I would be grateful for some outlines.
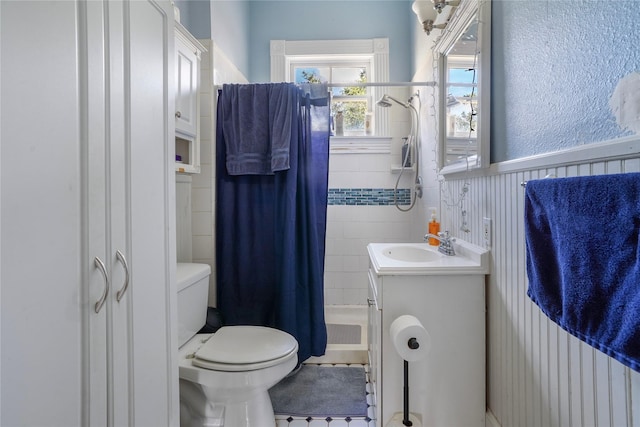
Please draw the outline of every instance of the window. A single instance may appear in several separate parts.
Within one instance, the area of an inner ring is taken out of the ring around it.
[[[271,82],[289,81],[298,82],[318,78],[329,83],[345,83],[365,81],[371,83],[389,81],[389,42],[387,38],[377,39],[325,40],[290,41],[284,40],[271,40],[270,48],[271,64]],[[386,92],[384,87],[371,87],[347,86],[332,88],[332,114],[334,118],[342,111],[344,137],[334,139],[331,144],[332,149],[366,150],[370,152],[388,152],[391,143],[389,112],[387,108],[375,108],[374,103]],[[338,133],[336,128],[337,120],[333,124],[334,133]],[[345,124],[346,115],[349,116]]]
[[[367,87],[357,86],[334,86],[330,88],[331,94],[331,114],[332,122],[331,131],[334,136],[360,136],[373,134],[371,123],[373,116],[371,98],[371,94]],[[297,83],[366,83],[370,74],[370,61],[349,61],[339,60],[331,56],[326,56],[324,60],[321,58],[292,60],[290,64],[290,79]]]

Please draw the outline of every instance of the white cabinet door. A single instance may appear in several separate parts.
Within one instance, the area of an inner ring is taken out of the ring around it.
[[[169,208],[170,201],[174,200],[173,145],[174,123],[169,93],[173,91],[173,42],[173,21],[169,19],[171,7],[167,2],[141,1],[111,1],[102,3],[108,22],[107,40],[109,65],[105,70],[108,93],[106,165],[106,209],[108,269],[111,281],[111,290],[106,306],[109,321],[106,331],[107,353],[107,411],[108,426],[169,426],[177,423],[177,369],[174,365],[177,343],[172,339],[171,312],[174,302],[171,278],[175,261],[174,210]]]
[[[190,136],[196,137],[197,133],[198,109],[197,110],[199,79],[199,51],[189,43],[186,37],[182,35],[180,31],[176,29],[175,53],[176,51],[176,71],[175,80],[176,84],[175,113],[175,127],[177,132]]]
[[[127,220],[129,207],[127,198],[129,193],[129,176],[133,166],[127,154],[128,130],[130,123],[129,109],[127,105],[127,87],[132,84],[140,84],[129,81],[127,69],[128,65],[128,2],[118,1],[99,1],[91,0],[87,4],[97,3],[96,7],[104,11],[104,31],[106,66],[104,71],[106,92],[105,139],[104,159],[106,175],[105,200],[105,217],[107,240],[106,248],[108,268],[111,288],[106,305],[109,320],[107,328],[104,332],[107,342],[107,365],[108,377],[107,388],[108,426],[124,426],[131,425],[131,414],[135,408],[129,396],[130,386],[130,337],[128,330],[132,307],[128,297],[130,290],[131,251],[129,241],[129,224]],[[94,44],[90,44],[90,50],[94,49]]]
[[[0,1],[1,61],[0,185],[0,270],[1,274],[0,341],[0,426],[84,426],[85,397],[83,390],[89,369],[85,357],[86,343],[83,339],[89,310],[88,268],[83,263],[84,241],[80,231],[88,225],[80,203],[88,189],[82,175],[81,155],[80,98],[78,79],[77,22],[77,3],[71,2]]]
[[[130,159],[128,206],[128,222],[131,275],[130,291],[127,297],[132,307],[128,331],[132,345],[129,349],[130,357],[131,404],[136,403],[131,426],[163,426],[178,425],[178,400],[177,340],[171,338],[175,336],[175,305],[176,291],[171,279],[175,272],[175,184],[173,140],[174,132],[173,105],[170,94],[173,90],[173,20],[166,19],[174,13],[168,2],[162,2],[163,9],[151,1],[131,1],[129,10],[130,30],[130,48],[128,78],[130,82],[127,104],[130,112],[127,152]]]
[[[86,311],[83,323],[84,333],[82,337],[84,351],[83,390],[85,401],[83,424],[90,426],[108,426],[109,396],[112,391],[108,376],[110,359],[109,352],[112,346],[107,332],[113,279],[111,272],[110,251],[109,247],[111,234],[108,207],[109,169],[105,150],[109,148],[108,105],[109,94],[106,89],[105,81],[108,65],[105,33],[103,25],[106,20],[101,2],[78,3],[79,13],[78,31],[80,44],[78,53],[80,97],[80,124],[81,134],[78,143],[81,155],[79,161],[83,187],[79,207],[84,222],[80,231],[82,239],[82,261]]]

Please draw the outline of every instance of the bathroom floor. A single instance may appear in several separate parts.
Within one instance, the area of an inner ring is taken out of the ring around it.
[[[335,418],[328,415],[325,417],[308,417],[280,415],[276,415],[276,427],[376,427],[375,419],[375,408],[372,403],[371,396],[371,392],[369,378],[369,370],[367,364],[357,364],[363,366],[367,375],[366,393],[367,393],[368,417],[361,417]],[[330,366],[352,366],[355,364],[330,364]]]

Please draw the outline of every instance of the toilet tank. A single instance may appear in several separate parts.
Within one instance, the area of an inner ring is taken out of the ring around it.
[[[205,325],[207,313],[209,284],[209,278],[211,271],[210,266],[206,264],[184,263],[178,263],[176,273],[178,296],[178,307],[177,311],[178,323],[178,332],[179,348],[183,345],[201,329]]]

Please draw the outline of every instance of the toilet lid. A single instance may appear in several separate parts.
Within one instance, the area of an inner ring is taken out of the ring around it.
[[[276,329],[258,326],[227,326],[221,328],[201,347],[196,351],[193,363],[204,367],[221,364],[232,365],[241,365],[260,364],[278,359],[297,351],[298,344],[294,337],[287,333]],[[205,362],[200,365],[197,361]]]

